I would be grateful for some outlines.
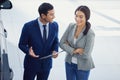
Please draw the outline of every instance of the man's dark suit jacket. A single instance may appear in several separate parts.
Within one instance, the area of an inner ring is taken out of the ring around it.
[[[49,31],[47,40],[44,44],[43,41],[43,40],[40,29],[37,18],[36,20],[31,21],[25,24],[23,27],[19,43],[19,47],[26,55],[24,61],[24,68],[29,68],[33,69],[35,68],[36,70],[40,69],[40,65],[42,68],[42,69],[49,70],[52,66],[52,59],[50,58],[43,60],[38,59],[38,58],[34,58],[29,55],[29,48],[32,47],[35,54],[40,56],[39,57],[39,58],[44,56],[46,56],[52,54],[52,51],[58,51],[58,46],[59,42],[58,37],[58,24],[55,22],[49,23]]]

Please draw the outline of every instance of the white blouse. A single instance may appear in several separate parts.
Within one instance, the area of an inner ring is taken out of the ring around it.
[[[77,64],[77,57],[73,56],[72,59],[72,63]],[[76,44],[76,40],[78,39],[74,38],[74,44]]]

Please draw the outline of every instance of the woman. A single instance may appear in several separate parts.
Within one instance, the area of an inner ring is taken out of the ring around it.
[[[88,7],[86,6],[79,6],[75,11],[75,19],[76,23],[70,23],[67,29],[63,35],[60,41],[60,47],[65,51],[66,51],[67,54],[66,55],[65,63],[66,73],[66,80],[88,80],[89,74],[91,69],[94,68],[94,64],[92,59],[91,54],[93,47],[94,43],[94,39],[95,35],[93,31],[90,27],[91,27],[90,23],[88,21],[90,17],[90,11]]]

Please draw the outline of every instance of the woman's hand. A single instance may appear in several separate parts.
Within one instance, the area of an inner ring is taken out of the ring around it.
[[[65,44],[70,45],[68,41],[66,41]]]
[[[84,49],[82,48],[78,48],[73,51],[74,54],[78,54],[82,55],[84,51]]]
[[[73,51],[74,54],[78,54],[82,55],[84,51],[84,49],[82,48],[78,48]],[[66,41],[65,44],[70,45],[68,41]]]

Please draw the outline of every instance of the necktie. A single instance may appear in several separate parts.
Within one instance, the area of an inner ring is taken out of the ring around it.
[[[44,27],[43,32],[43,41],[45,44],[46,40],[46,32],[47,34],[46,29],[46,25],[43,25],[43,29]]]

